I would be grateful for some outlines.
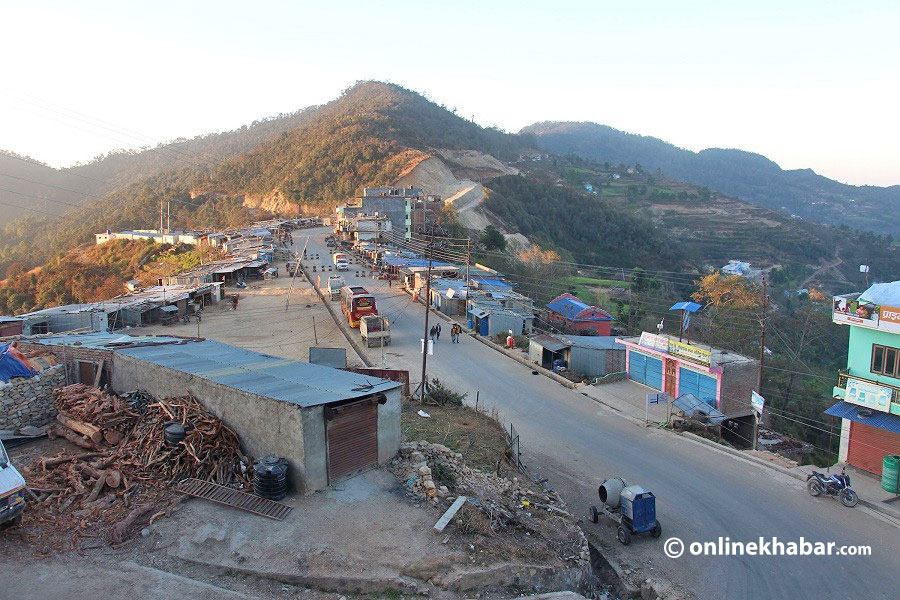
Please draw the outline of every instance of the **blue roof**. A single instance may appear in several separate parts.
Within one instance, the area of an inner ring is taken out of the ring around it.
[[[472,276],[470,279],[475,282],[480,283],[484,285],[496,287],[512,288],[511,284],[501,279],[495,278],[489,278],[478,276]]]
[[[669,310],[684,310],[693,313],[697,312],[702,306],[696,302],[682,301],[684,302],[679,302],[673,305]]]
[[[305,407],[310,407],[343,400],[363,397],[396,388],[400,383],[320,365],[300,362],[259,353],[209,340],[198,342],[117,349],[118,353],[192,375],[250,393],[283,401]]]
[[[867,425],[891,432],[896,434],[900,434],[900,416],[895,415],[876,410],[869,409],[863,406],[850,403],[841,401],[823,412],[828,415],[850,420],[862,424]],[[864,416],[859,415],[861,411]]]
[[[31,377],[37,374],[37,371],[31,370],[24,364],[10,354],[9,349],[12,343],[0,344],[0,381],[9,382],[11,377]]]
[[[595,318],[580,319],[576,319],[576,315],[582,311],[592,307],[579,300],[568,298],[559,298],[549,303],[547,307],[551,310],[561,315],[567,319],[573,321],[578,321],[582,322],[591,321],[611,321],[613,317],[605,316],[599,316]],[[597,309],[599,312],[603,309]]]
[[[673,406],[684,412],[687,417],[705,426],[714,425],[721,425],[726,418],[726,416],[711,405],[700,399],[691,393],[685,393],[672,401]]]

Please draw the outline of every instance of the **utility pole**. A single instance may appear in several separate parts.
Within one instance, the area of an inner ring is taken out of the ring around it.
[[[166,202],[166,231],[167,235],[171,231],[170,226],[170,202],[168,199]]]
[[[420,389],[419,402],[423,403],[426,390],[426,377],[427,355],[429,336],[429,307],[430,285],[432,265],[434,234],[434,219],[432,219],[431,231],[427,248],[428,256],[428,264],[426,274],[426,286],[424,302],[425,310],[425,319],[423,340],[422,353],[422,365]]]
[[[316,317],[312,316],[312,324],[314,332],[314,337],[315,343],[318,347],[317,328],[316,330],[315,318]]]
[[[470,279],[470,272],[471,250],[471,239],[467,238],[466,261],[466,304],[468,304],[468,299],[470,295],[471,288]]]
[[[757,393],[762,393],[763,373],[765,350],[765,333],[766,313],[768,301],[767,290],[767,282],[764,274],[763,276],[762,283],[763,284],[762,291],[761,320],[760,348],[759,355],[759,372],[757,389]],[[754,431],[752,443],[752,448],[756,451],[758,438],[760,417],[754,410]]]
[[[163,208],[162,199],[160,199],[159,211],[160,219],[159,232],[162,233],[163,231]]]

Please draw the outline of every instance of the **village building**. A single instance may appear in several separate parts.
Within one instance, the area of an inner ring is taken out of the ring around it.
[[[93,384],[97,378],[119,394],[140,388],[157,397],[191,395],[238,434],[241,444],[255,460],[272,454],[288,459],[290,482],[299,493],[311,493],[361,471],[389,461],[398,451],[401,439],[400,423],[402,383],[378,377],[275,357],[208,340],[159,336],[134,337],[104,333],[81,335],[47,336],[20,342],[24,349],[47,348],[64,361],[73,380]]]
[[[837,403],[824,412],[841,420],[839,460],[874,474],[881,475],[885,455],[900,455],[900,280],[891,283],[875,284],[863,292],[833,297],[833,323],[849,326],[849,338],[847,368],[840,372],[837,384],[833,389],[833,396]]]
[[[616,336],[563,336],[540,335],[529,339],[529,360],[546,369],[554,370],[561,366],[571,370],[583,377],[597,378],[616,373],[624,373],[626,349],[624,345],[618,342]]]
[[[751,405],[751,397],[758,384],[759,360],[703,344],[680,342],[676,336],[643,332],[640,337],[627,337],[617,339],[626,349],[626,373],[628,379],[667,394],[671,400],[690,394],[719,415],[717,425],[722,425],[723,437],[743,448],[751,446],[754,433],[755,415]]]
[[[613,317],[602,309],[585,303],[572,294],[565,293],[558,296],[547,305],[548,320],[553,327],[563,332],[577,335],[582,334],[605,336],[610,336]]]
[[[467,307],[467,326],[480,335],[489,337],[507,333],[511,330],[514,335],[530,335],[533,329],[535,316],[532,299],[510,290],[485,292],[474,295],[469,299]]]

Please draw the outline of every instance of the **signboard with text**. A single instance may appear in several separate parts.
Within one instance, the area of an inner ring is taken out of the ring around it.
[[[835,296],[833,300],[833,319],[834,323],[854,325],[874,329],[883,330],[894,333],[900,333],[900,308],[891,306],[885,306],[859,299],[843,296]]]
[[[668,353],[709,367],[711,360],[711,352],[705,349],[674,340],[668,340]]]
[[[669,352],[669,339],[664,336],[659,335],[647,332],[642,332],[639,341],[639,345],[648,348],[663,352]]]
[[[760,395],[756,392],[754,390],[751,394],[751,405],[752,409],[756,412],[759,418],[761,418],[765,403],[765,399]]]
[[[846,386],[845,401],[876,410],[887,412],[891,412],[891,400],[893,389],[852,378],[848,378]]]

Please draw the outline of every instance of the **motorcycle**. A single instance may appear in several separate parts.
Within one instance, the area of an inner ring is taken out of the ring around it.
[[[807,478],[807,488],[810,495],[816,497],[824,493],[830,496],[838,496],[842,504],[847,507],[854,507],[858,502],[858,498],[857,494],[850,486],[850,477],[845,472],[845,468],[842,468],[841,475],[821,473],[814,470]]]

